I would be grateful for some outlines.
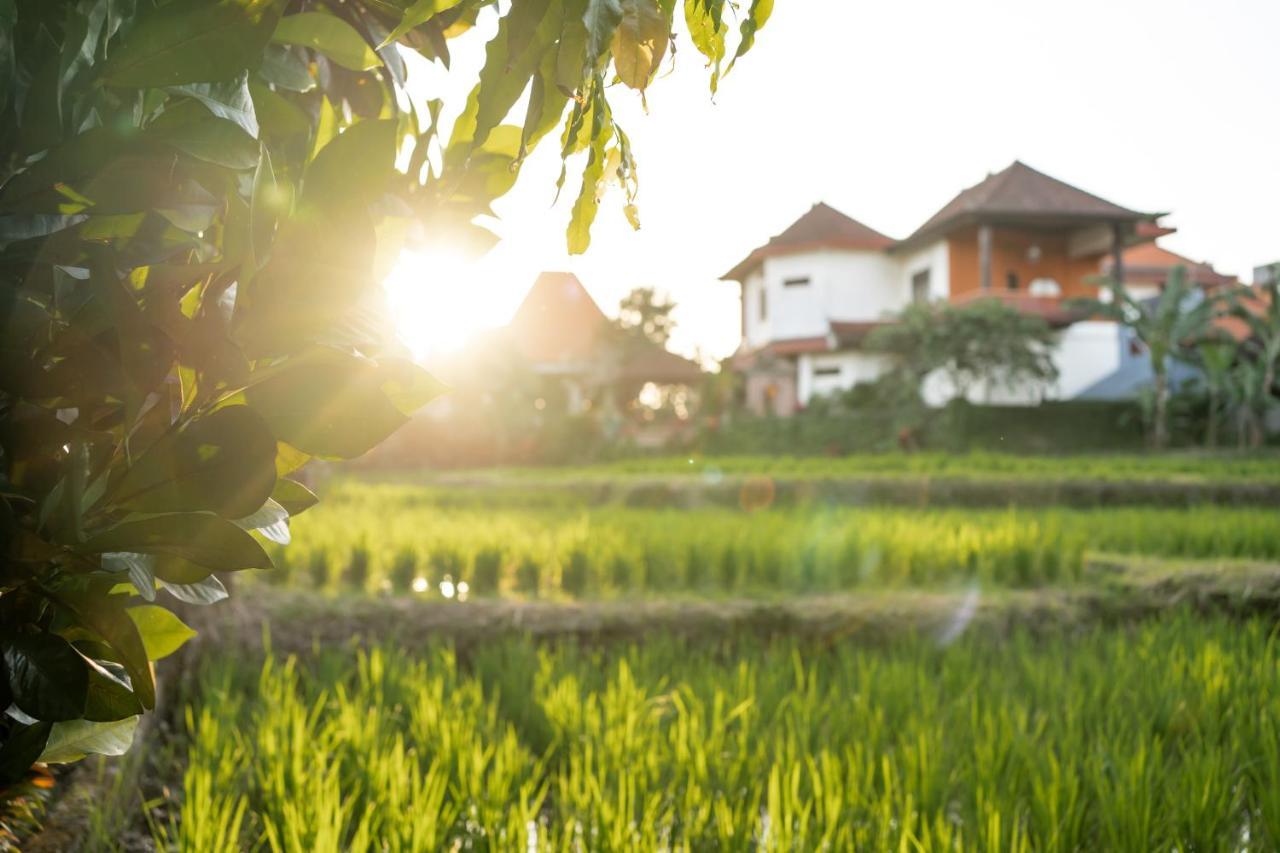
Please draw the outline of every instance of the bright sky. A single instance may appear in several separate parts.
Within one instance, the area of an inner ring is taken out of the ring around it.
[[[642,230],[633,233],[622,216],[620,190],[604,200],[586,256],[568,257],[563,234],[576,187],[573,170],[560,204],[550,207],[560,163],[553,139],[526,163],[516,189],[495,204],[502,243],[477,265],[451,259],[453,286],[423,281],[422,266],[407,258],[391,287],[409,344],[419,352],[457,347],[474,328],[505,323],[540,269],[575,272],[608,314],[633,286],[654,285],[679,303],[674,349],[723,357],[737,348],[739,323],[737,288],[717,276],[820,199],[892,236],[903,237],[961,190],[1015,159],[1128,207],[1167,212],[1179,232],[1161,244],[1248,280],[1253,266],[1280,259],[1280,70],[1275,62],[1280,6],[1277,0],[969,0],[776,0],[775,13],[752,50],[710,99],[703,64],[680,27],[674,70],[650,87],[648,116],[633,93],[620,87],[611,93],[617,118],[631,136],[639,166]],[[482,61],[480,44],[494,30],[488,25],[455,49],[452,73],[433,66],[418,69],[422,88],[460,107]]]

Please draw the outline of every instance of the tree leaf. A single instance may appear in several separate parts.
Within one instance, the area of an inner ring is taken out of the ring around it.
[[[764,27],[772,13],[775,0],[752,0],[751,8],[746,16],[742,20],[740,27],[740,41],[725,73],[727,74],[733,67],[737,60],[748,52],[754,43],[756,33]]]
[[[169,88],[171,93],[190,97],[202,104],[214,116],[231,122],[243,129],[250,137],[256,139],[259,134],[259,126],[254,105],[248,86],[248,75],[246,71],[233,81],[206,83],[194,83]]]
[[[78,618],[81,624],[98,634],[116,653],[129,676],[133,691],[145,709],[153,709],[155,702],[155,687],[153,673],[137,628],[125,612],[124,606],[125,596],[107,595],[91,587],[87,590],[47,588],[48,594]]]
[[[282,545],[290,544],[291,536],[288,524],[289,514],[281,505],[274,500],[269,498],[261,508],[248,516],[236,520],[237,525],[247,530],[256,530],[267,539]]]
[[[39,760],[54,724],[49,722],[37,722],[32,724],[19,724],[10,729],[0,747],[0,787],[12,785],[22,780],[31,766]]]
[[[232,405],[190,422],[181,430],[168,433],[142,454],[113,490],[110,500],[117,505],[148,512],[178,512],[213,511],[227,518],[239,518],[257,509],[270,495],[275,483],[276,440],[262,417],[247,405]]]
[[[631,88],[642,91],[647,87],[660,65],[667,48],[670,32],[670,23],[663,18],[654,0],[621,0],[623,15],[614,33],[612,47],[614,65],[620,80]]]
[[[84,710],[88,686],[88,666],[84,658],[63,638],[52,633],[15,635],[6,642],[4,650],[5,667],[14,704],[31,717],[45,721],[71,720],[80,717]]]
[[[191,83],[231,80],[247,69],[256,69],[278,18],[280,4],[274,0],[175,0],[146,11],[111,54],[103,69],[102,78],[109,85],[134,88],[175,86]]]
[[[611,123],[608,116],[608,109],[602,94],[596,94],[592,113],[592,132],[589,157],[584,170],[581,189],[571,211],[571,217],[567,232],[568,250],[570,254],[583,254],[590,244],[590,229],[598,209],[600,184],[603,177],[606,157],[605,148]]]
[[[132,745],[135,731],[140,717],[135,716],[111,722],[94,722],[86,720],[77,720],[55,723],[43,751],[37,760],[47,763],[67,763],[77,761],[91,754],[114,756],[125,754]]]
[[[174,653],[197,633],[165,607],[150,604],[127,608],[127,613],[137,627],[148,657],[151,661],[158,661]]]
[[[81,546],[83,551],[90,553],[122,551],[172,555],[220,570],[273,567],[270,559],[256,540],[231,522],[212,514],[185,513],[160,515],[142,520],[121,523],[92,537]]]
[[[276,43],[299,45],[317,50],[340,65],[354,71],[363,71],[378,67],[380,61],[373,49],[356,30],[343,20],[325,12],[305,12],[281,18],[271,38]]]
[[[587,33],[586,65],[592,68],[610,45],[615,31],[624,16],[621,0],[588,0],[583,20]]]
[[[280,477],[277,481],[276,486],[271,495],[272,499],[280,504],[290,516],[296,516],[318,503],[319,499],[314,493],[305,486],[297,481]]]
[[[458,5],[461,0],[415,0],[405,11],[400,23],[391,31],[377,48],[382,50],[416,27],[424,23],[434,16]]]
[[[141,596],[148,601],[155,601],[155,579],[154,568],[156,559],[154,555],[125,552],[114,552],[102,554],[102,567],[109,571],[126,572],[130,581]]]
[[[185,603],[196,605],[211,605],[229,597],[224,586],[216,576],[211,575],[200,582],[188,584],[179,584],[161,580],[161,586],[177,599]]]
[[[116,664],[100,664],[90,659],[89,683],[84,714],[84,719],[95,722],[110,722],[143,713],[143,707],[122,674],[118,675],[107,667],[123,670]]]
[[[183,101],[169,106],[147,129],[148,137],[204,161],[236,170],[252,169],[259,162],[259,144],[238,125],[230,121],[210,115],[206,108],[195,101]]]
[[[382,196],[394,171],[396,124],[390,120],[365,120],[352,125],[322,148],[306,172],[301,202],[304,206],[317,207],[322,210],[335,209],[341,206],[364,207]]]
[[[323,350],[271,378],[250,387],[246,392],[248,403],[261,413],[277,438],[313,455],[346,458],[353,458],[364,453],[408,421],[408,417],[399,406],[409,407],[429,394],[421,375],[409,376],[402,372],[402,366],[381,368],[373,363],[332,350]]]

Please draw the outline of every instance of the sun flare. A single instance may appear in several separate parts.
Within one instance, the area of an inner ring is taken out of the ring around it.
[[[444,247],[422,250],[405,250],[384,284],[398,336],[417,359],[455,351],[466,345],[480,332],[506,324],[515,307],[511,297],[512,290],[519,287],[519,274],[499,263],[492,254],[476,258]]]

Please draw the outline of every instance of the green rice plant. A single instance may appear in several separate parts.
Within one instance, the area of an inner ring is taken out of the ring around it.
[[[404,546],[397,553],[392,563],[388,578],[391,588],[400,593],[411,591],[414,581],[418,576],[418,556],[416,550],[410,546]]]
[[[371,557],[369,549],[363,540],[353,546],[349,553],[343,575],[343,581],[347,588],[358,592],[365,591],[368,587],[370,575],[370,563]]]
[[[268,849],[622,849],[916,850],[1271,849],[1275,838],[1280,683],[1269,620],[1234,622],[1177,614],[1135,627],[1103,627],[1068,635],[963,636],[948,646],[911,636],[867,648],[845,642],[815,646],[793,639],[702,644],[670,638],[614,647],[508,638],[479,649],[463,669],[447,646],[322,651],[311,661],[223,659],[204,663],[188,725],[183,795],[158,837],[164,846],[206,850],[258,844]]]
[[[503,558],[501,550],[493,546],[486,546],[478,549],[474,556],[472,572],[472,587],[479,595],[498,595],[501,591],[501,574]]]
[[[565,593],[575,597],[581,597],[586,593],[588,588],[589,558],[584,547],[576,546],[570,550],[562,568],[560,586]]]

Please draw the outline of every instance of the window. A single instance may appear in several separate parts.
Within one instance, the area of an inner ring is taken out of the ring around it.
[[[806,276],[801,277],[794,277],[784,279],[783,283],[785,287],[801,287],[809,285],[810,281],[810,277]]]
[[[930,269],[926,268],[913,274],[911,278],[911,294],[913,302],[919,304],[923,304],[929,302],[930,292]]]
[[[1040,297],[1055,298],[1061,296],[1061,288],[1058,282],[1052,278],[1044,277],[1040,277],[1031,281],[1029,285],[1029,294],[1034,297]],[[1106,289],[1105,293],[1110,293],[1109,289]]]
[[[1011,271],[1007,273],[1006,280],[1006,289],[1010,291],[1017,291],[1020,285],[1018,273]]]
[[[768,316],[767,307],[767,293],[762,283],[761,285],[758,298],[758,314],[760,322],[766,321]]]
[[[813,370],[814,377],[839,377],[841,374],[841,368],[838,366],[828,366],[824,367],[815,367]]]

